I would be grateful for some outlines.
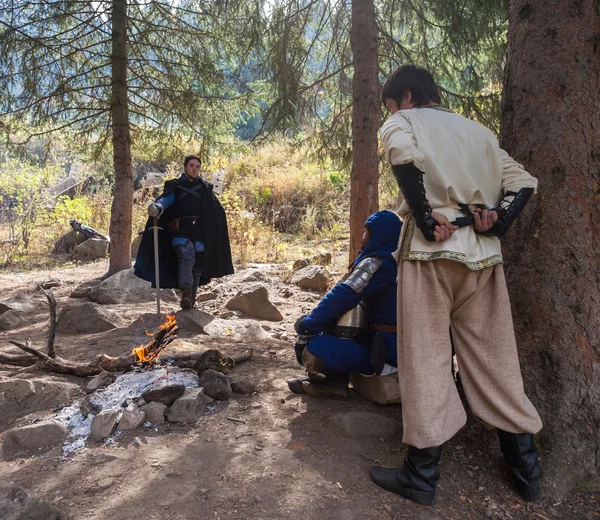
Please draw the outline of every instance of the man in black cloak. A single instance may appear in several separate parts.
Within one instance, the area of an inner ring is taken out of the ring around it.
[[[154,216],[158,218],[159,264],[159,280],[161,288],[180,288],[182,293],[181,308],[188,309],[194,306],[198,286],[208,284],[211,279],[228,275],[234,272],[232,263],[226,216],[222,205],[213,191],[213,186],[200,177],[201,160],[195,156],[187,156],[184,161],[184,173],[177,179],[166,181],[163,192],[156,201],[148,206],[149,217],[137,256],[134,271],[137,276],[152,283],[152,287],[156,287],[154,249],[152,228]]]

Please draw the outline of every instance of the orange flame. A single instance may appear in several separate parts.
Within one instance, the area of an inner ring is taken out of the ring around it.
[[[156,348],[156,344],[154,341],[150,341],[147,345],[140,345],[132,349],[132,353],[133,353],[137,362],[145,363],[155,361],[159,356],[161,351],[166,345]],[[176,326],[176,315],[166,315],[166,321],[159,325],[158,332],[167,329],[171,329]],[[154,337],[154,334],[150,333],[146,330],[146,334],[151,337]],[[151,350],[154,346],[155,348]]]

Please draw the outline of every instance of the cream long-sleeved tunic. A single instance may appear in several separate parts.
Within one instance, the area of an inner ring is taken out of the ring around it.
[[[397,111],[385,122],[380,131],[382,141],[388,161],[393,165],[412,163],[424,173],[424,186],[432,210],[446,216],[450,222],[463,215],[457,204],[492,208],[497,206],[506,191],[518,192],[521,188],[537,188],[537,180],[503,150],[491,130],[474,121],[441,108],[424,107]],[[400,241],[399,252],[403,260],[423,260],[446,259],[463,263],[473,270],[479,270],[503,262],[499,238],[484,236],[475,232],[473,226],[462,227],[455,231],[450,238],[442,242],[428,242],[420,230],[416,229],[407,203],[400,194],[399,215],[406,221]]]

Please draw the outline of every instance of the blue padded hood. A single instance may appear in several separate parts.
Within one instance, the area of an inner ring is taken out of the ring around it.
[[[365,225],[370,231],[370,240],[354,262],[353,267],[364,258],[375,256],[385,258],[396,264],[392,254],[397,249],[402,226],[402,222],[395,212],[384,210],[373,214],[366,220]]]

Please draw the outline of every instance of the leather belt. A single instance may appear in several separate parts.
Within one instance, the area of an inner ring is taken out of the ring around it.
[[[379,324],[370,324],[368,329],[376,330],[384,332],[397,333],[397,325]]]

